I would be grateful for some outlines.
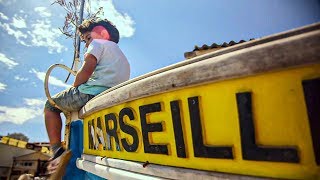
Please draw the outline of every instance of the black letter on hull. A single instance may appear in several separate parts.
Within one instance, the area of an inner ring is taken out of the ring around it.
[[[315,155],[317,165],[320,165],[320,78],[316,78],[318,79],[306,80],[302,82],[303,86],[305,99],[307,108],[311,133],[313,144],[313,148]]]
[[[117,119],[115,114],[114,113],[110,113],[110,114],[105,115],[105,119],[106,131],[107,133],[110,137],[109,136],[110,145],[108,149],[108,150],[112,150],[111,141],[111,136],[114,137],[116,144],[116,150],[119,151],[120,151],[120,149],[119,140],[117,132]],[[111,120],[113,122],[114,128],[112,129],[110,129],[108,121]]]
[[[266,161],[281,162],[285,162],[298,163],[300,160],[296,148],[292,147],[288,148],[289,147],[260,147],[256,145],[254,125],[252,110],[251,96],[251,92],[244,92],[242,93],[237,93],[236,96],[237,102],[238,112],[240,127],[241,142],[242,150],[242,155],[244,160]]]
[[[190,97],[192,98],[188,98],[188,102],[189,108],[190,117],[192,133],[193,144],[194,152],[194,156],[197,157],[218,158],[233,159],[233,156],[232,147],[222,146],[206,146],[203,142],[202,130],[200,114],[198,97]]]
[[[119,114],[119,119],[120,129],[124,132],[131,135],[133,139],[133,143],[130,145],[126,139],[127,138],[122,138],[121,141],[124,149],[128,152],[134,152],[137,150],[139,142],[137,131],[131,126],[128,125],[124,123],[124,116],[128,116],[130,120],[134,120],[134,115],[133,111],[129,108],[125,108],[121,110]]]
[[[179,101],[172,101],[170,102],[171,108],[172,118],[173,122],[174,132],[176,145],[176,149],[178,157],[185,158],[186,158],[186,153],[185,149],[184,136],[182,128],[180,110]]]
[[[94,132],[95,134],[94,129],[94,119],[90,120],[88,122],[88,137],[89,143],[88,141],[89,145],[89,149],[95,149],[94,142],[94,137],[95,139]]]
[[[155,104],[151,104],[142,106],[139,107],[141,123],[142,133],[143,137],[143,141],[144,149],[145,153],[165,154],[169,154],[168,153],[167,145],[151,145],[149,139],[149,135],[147,135],[151,132],[159,132],[163,131],[162,124],[160,123],[152,123],[148,124],[147,122],[147,118],[146,117],[148,113],[157,112],[161,111],[161,107],[160,103],[153,103]]]
[[[106,143],[107,143],[104,137],[103,132],[102,124],[101,119],[99,116],[97,119],[97,132],[95,132],[96,136],[97,136],[98,144],[101,144],[103,146],[103,150],[106,150]],[[103,142],[101,140],[102,138]]]

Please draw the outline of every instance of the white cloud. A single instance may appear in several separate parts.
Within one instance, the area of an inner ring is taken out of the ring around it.
[[[15,80],[22,81],[28,81],[30,79],[22,77],[18,75],[17,74],[14,78]]]
[[[26,105],[31,106],[43,106],[45,104],[46,100],[40,99],[25,98],[24,97],[24,101]]]
[[[9,69],[11,69],[15,66],[19,64],[18,63],[8,58],[7,58],[5,54],[0,53],[0,62],[1,62],[7,65]]]
[[[0,4],[3,4],[5,6],[9,6],[17,2],[15,1],[17,0],[0,0]]]
[[[106,18],[112,22],[114,24],[115,24],[119,31],[121,37],[130,37],[134,35],[135,30],[134,25],[135,23],[131,17],[126,13],[122,13],[117,10],[114,5],[112,1],[113,0],[100,0],[96,1],[92,1],[92,11],[93,13],[97,12],[97,11],[99,7],[103,7],[104,12],[104,16],[100,18]]]
[[[9,20],[9,18],[1,12],[0,13],[0,18],[4,20]]]
[[[64,87],[68,88],[72,86],[70,85],[69,85],[60,80],[55,77],[50,76],[49,79],[48,83],[52,85],[60,87]],[[44,82],[46,73],[44,72],[40,72],[34,69],[33,69],[29,71],[31,72],[29,73],[34,73],[37,77],[39,79]]]
[[[31,83],[34,87],[38,87],[38,86],[36,82],[31,82]]]
[[[4,91],[6,89],[7,85],[0,82],[0,92]]]
[[[0,123],[3,122],[7,121],[10,122],[17,124],[22,124],[26,121],[36,117],[42,114],[43,111],[40,109],[35,109],[31,107],[27,108],[23,107],[12,107],[0,106]]]
[[[0,123],[5,121],[10,122],[17,124],[22,124],[25,122],[38,116],[42,116],[43,112],[43,109],[45,101],[41,99],[31,99],[25,98],[24,101],[24,106],[22,107],[16,107],[0,106]]]
[[[42,17],[51,17],[51,12],[45,7],[35,7],[34,10],[36,12]]]
[[[27,15],[23,16],[26,18],[19,17],[21,16],[15,15],[12,19],[12,23],[6,23],[0,22],[0,28],[4,29],[8,34],[13,36],[19,44],[29,47],[31,46],[38,47],[47,47],[50,54],[55,52],[60,53],[68,49],[56,40],[63,34],[57,28],[53,28],[51,22],[47,19],[48,14],[45,13],[45,9],[37,7],[37,11],[41,12],[41,14],[44,18],[41,20],[37,20],[33,23],[30,23],[30,27],[28,31],[21,31],[21,29],[26,29],[28,23],[26,22],[27,18]],[[0,18],[8,18],[6,15],[0,14]]]
[[[12,23],[11,23],[13,27],[17,28],[19,29],[28,27],[26,25],[26,24],[25,20],[23,18],[16,15],[13,17]]]
[[[22,31],[13,29],[10,25],[6,23],[1,23],[0,21],[0,27],[4,29],[9,35],[13,35],[16,39],[18,43],[22,44],[24,43],[22,39],[22,38],[26,39],[27,37],[28,36],[24,33]]]
[[[32,29],[32,32],[28,32],[29,36],[32,38],[31,42],[32,46],[43,47],[47,47],[49,51],[47,52],[52,53],[55,51],[59,53],[61,53],[64,49],[66,52],[67,48],[65,47],[56,40],[61,34],[61,33],[58,29],[52,28],[51,22],[48,20],[38,20],[37,23],[35,23],[31,25]]]

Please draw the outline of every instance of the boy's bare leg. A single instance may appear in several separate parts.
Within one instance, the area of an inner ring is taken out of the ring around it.
[[[45,123],[50,143],[51,149],[54,154],[54,155],[47,166],[47,173],[56,178],[49,178],[52,179],[61,179],[65,171],[65,167],[66,167],[71,156],[71,152],[67,151],[67,154],[64,153],[64,151],[61,146],[61,136],[62,122],[61,118],[60,113],[51,111],[45,108],[44,113],[45,119]]]
[[[61,142],[61,136],[62,122],[61,118],[60,113],[51,111],[47,109],[45,109],[44,112],[45,119],[45,123],[49,139],[51,146],[62,143]]]

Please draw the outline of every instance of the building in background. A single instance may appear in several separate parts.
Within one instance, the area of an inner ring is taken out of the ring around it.
[[[21,156],[24,155],[36,152],[33,150],[22,148],[17,147],[6,144],[0,143],[0,160],[1,158],[0,165],[0,178],[1,180],[5,180],[10,176],[11,170],[13,163],[13,157]]]
[[[13,158],[13,162],[11,172],[9,178],[10,180],[14,180],[19,178],[20,175],[25,174],[31,174],[38,177],[45,174],[46,169],[45,165],[48,161],[51,155],[37,151],[32,153],[16,157]]]
[[[41,168],[46,161],[50,158],[48,143],[38,142],[34,143],[30,143],[7,137],[0,137],[0,160],[1,158],[0,165],[0,180],[12,179],[16,179],[22,174],[27,173],[35,175],[41,174],[42,170]]]

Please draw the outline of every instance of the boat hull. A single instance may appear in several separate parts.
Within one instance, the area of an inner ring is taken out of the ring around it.
[[[94,156],[102,160],[92,162],[108,167],[107,159],[103,162],[102,158],[119,159],[129,162],[139,162],[144,166],[154,164],[175,169],[187,168],[184,172],[195,170],[214,173],[218,172],[258,177],[297,179],[320,179],[319,121],[320,87],[320,36],[319,23],[314,26],[252,42],[237,47],[232,51],[228,50],[224,53],[216,52],[173,65],[134,79],[110,89],[92,100],[79,112],[84,121],[84,156]],[[151,173],[146,171],[128,168],[131,172],[175,179],[174,173],[170,174],[168,170],[160,173]],[[173,170],[182,176],[183,172],[179,170]]]

